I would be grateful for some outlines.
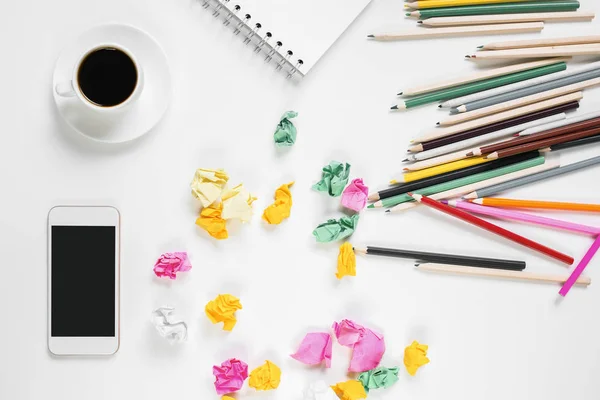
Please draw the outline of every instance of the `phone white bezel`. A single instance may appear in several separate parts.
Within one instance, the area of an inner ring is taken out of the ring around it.
[[[120,214],[116,208],[108,206],[56,206],[49,211],[48,218],[48,332],[48,350],[55,355],[110,355],[118,352],[120,341]],[[71,226],[115,226],[115,241],[115,337],[51,337],[51,329],[52,317],[51,310],[52,288],[51,280],[52,272],[52,229],[54,225]]]

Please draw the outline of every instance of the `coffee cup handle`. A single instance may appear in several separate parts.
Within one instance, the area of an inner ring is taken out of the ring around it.
[[[69,82],[60,83],[56,85],[55,90],[58,95],[62,97],[72,97],[76,95],[75,90],[74,90],[72,81],[67,81]]]

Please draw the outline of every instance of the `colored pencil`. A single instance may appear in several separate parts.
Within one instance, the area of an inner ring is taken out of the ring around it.
[[[600,228],[551,218],[533,215],[515,211],[504,210],[499,208],[488,207],[466,201],[461,201],[452,200],[447,201],[448,205],[458,208],[471,213],[485,215],[501,219],[509,220],[534,224],[551,228],[565,230],[573,232],[596,236],[600,234]]]
[[[391,33],[379,34],[370,34],[367,38],[379,41],[389,41],[445,37],[468,36],[476,36],[497,34],[524,33],[539,32],[543,30],[544,26],[544,22],[527,22],[525,23],[501,24],[482,26],[474,26],[448,27],[431,29],[427,28],[415,29],[408,29],[403,31],[399,31]]]
[[[590,71],[579,74],[532,86],[527,87],[513,91],[467,103],[466,102],[463,106],[469,110],[474,110],[527,96],[544,93],[544,91],[563,87],[579,83],[583,84],[586,88],[597,84],[596,78],[600,78],[600,69],[595,69]]]
[[[557,46],[555,47],[542,47],[522,49],[486,51],[476,53],[464,56],[466,59],[475,61],[486,60],[501,60],[520,59],[568,56],[586,56],[591,55],[595,56],[600,54],[600,44],[591,44],[589,45]]]
[[[401,183],[406,183],[448,172],[487,162],[489,161],[489,156],[484,157],[475,157],[463,160],[461,160],[417,171],[404,173],[403,175],[395,179],[396,182]]]
[[[410,152],[416,152],[425,151],[486,134],[492,132],[529,122],[552,115],[579,108],[579,102],[575,102],[569,103],[544,110],[527,115],[525,115],[474,129],[427,142],[414,145],[407,150]]]
[[[476,145],[507,137],[528,128],[540,125],[548,125],[552,122],[563,120],[567,117],[565,113],[559,113],[543,118],[491,132],[487,134],[456,142],[429,150],[419,152],[408,155],[406,161],[419,161],[428,159],[454,152],[471,148]]]
[[[571,275],[561,288],[559,293],[562,297],[566,296],[574,284],[579,283],[582,278],[580,277],[583,272],[594,256],[600,247],[600,236],[598,236],[574,270]]]
[[[419,10],[406,13],[406,16],[414,17],[424,19],[436,17],[461,16],[500,14],[529,13],[534,12],[555,12],[576,11],[580,5],[578,1],[537,1],[533,2],[513,3],[502,4],[482,5],[455,7],[449,7]]]
[[[572,257],[543,245],[532,240],[486,221],[461,210],[446,205],[422,195],[410,193],[416,201],[434,209],[459,219],[509,240],[555,259],[569,265],[573,264],[574,260]]]
[[[592,71],[591,72],[559,80],[549,82],[545,84],[537,85],[496,96],[465,104],[450,110],[450,114],[465,113],[474,113],[471,115],[478,116],[477,111],[482,112],[492,110],[492,107],[513,106],[519,102],[526,104],[536,98],[540,101],[550,97],[555,97],[580,90],[586,89],[600,84],[600,70]],[[573,84],[563,85],[567,81],[573,81]],[[592,79],[586,79],[589,75]]]
[[[423,262],[440,263],[452,265],[459,265],[486,268],[520,271],[526,268],[526,263],[522,261],[509,260],[449,254],[426,252],[410,250],[386,248],[368,246],[364,249],[354,249],[357,254],[384,256],[397,258],[410,259],[417,261]]]
[[[433,8],[450,7],[476,5],[489,4],[506,3],[506,0],[429,0],[425,1],[414,1],[406,3],[405,8],[422,9]],[[511,3],[517,3],[532,0],[510,0]]]
[[[556,59],[549,59],[523,63],[492,69],[488,71],[478,72],[474,74],[464,77],[449,80],[433,84],[424,85],[403,90],[397,95],[412,96],[437,91],[470,83],[506,75],[513,73],[537,68],[544,66],[564,62],[568,59],[562,58],[558,58]]]
[[[530,151],[542,149],[553,145],[591,136],[600,134],[600,127],[589,129],[555,137],[527,143],[520,145],[495,151],[485,156],[488,159],[495,159]],[[529,138],[528,136],[523,138]]]
[[[479,148],[474,148],[470,150],[460,150],[456,152],[447,154],[406,165],[403,169],[404,172],[411,171],[417,171],[441,165],[460,160],[466,159],[472,157],[472,156],[467,153],[475,151]],[[502,141],[497,141],[493,143],[499,143]]]
[[[489,154],[500,150],[522,145],[524,144],[552,138],[559,137],[576,132],[581,132],[590,129],[600,127],[600,117],[592,119],[544,131],[535,134],[519,137],[515,139],[494,144],[483,146],[475,150],[468,155],[473,156],[479,156],[483,154]],[[594,136],[592,135],[587,135],[583,137]],[[547,147],[548,146],[544,146],[540,148]],[[558,142],[563,143],[564,141]],[[600,134],[600,129],[598,133]]]
[[[372,193],[368,196],[369,201],[376,201],[405,193],[409,191],[416,191],[427,187],[432,186],[484,172],[540,157],[538,152],[531,152],[518,155],[514,157],[510,157],[483,164],[481,164],[435,176],[409,183],[392,187],[378,192]]]
[[[575,147],[592,144],[600,142],[600,135],[593,136],[580,139],[557,144],[553,145],[548,148],[540,150],[540,152],[544,152],[556,151]]]
[[[543,274],[517,271],[495,270],[472,267],[468,267],[440,264],[424,263],[416,265],[419,270],[431,272],[445,273],[472,276],[502,278],[510,279],[533,282],[550,283],[563,283],[567,281],[568,277],[564,276]],[[575,282],[576,285],[587,286],[591,284],[591,278],[587,277],[579,277]]]
[[[477,48],[484,50],[494,50],[517,49],[528,48],[561,46],[572,45],[600,43],[600,36],[595,35],[593,36],[580,36],[570,37],[550,38],[527,40],[500,42],[492,43],[480,46]]]
[[[455,109],[451,109],[451,116],[448,118],[438,123],[441,126],[447,126],[478,118],[500,112],[541,101],[561,96],[595,86],[600,84],[600,78],[596,78],[580,82],[525,96],[516,98],[482,107],[469,108],[469,105],[463,105]]]
[[[449,136],[484,126],[512,119],[524,115],[528,115],[534,112],[548,109],[556,106],[570,103],[574,101],[579,101],[583,96],[582,92],[576,92],[535,103],[501,112],[491,115],[483,117],[473,121],[469,121],[446,127],[436,128],[411,140],[411,143],[421,143]]]
[[[474,190],[472,185],[478,182],[491,180],[498,177],[516,173],[525,170],[530,170],[544,164],[545,159],[540,156],[528,160],[487,171],[478,173],[435,185],[423,188],[416,191],[420,194],[431,195],[435,195],[439,193],[444,193],[461,188],[467,188],[462,194],[468,193]],[[382,199],[371,205],[368,208],[392,207],[402,203],[412,201],[412,199],[405,191],[404,193]]]
[[[600,212],[600,204],[573,203],[567,202],[540,201],[534,200],[524,200],[500,198],[482,198],[471,201],[477,204],[491,207],[508,208],[518,208],[535,209],[554,210],[588,212]]]
[[[534,175],[521,178],[475,191],[463,197],[466,199],[475,199],[481,197],[488,197],[507,190],[560,175],[592,166],[600,163],[600,156],[590,158],[582,161],[560,167],[552,170],[542,172]]]
[[[600,117],[600,110],[592,112],[589,113],[581,114],[568,118],[550,122],[525,129],[514,136],[520,137],[529,135],[572,124],[588,120],[595,118]]]
[[[428,26],[434,27],[473,25],[504,23],[527,22],[542,21],[546,23],[555,21],[564,22],[591,21],[596,15],[592,12],[576,12],[570,11],[568,12],[527,13],[519,14],[505,14],[487,15],[469,16],[447,17],[436,17],[418,21],[418,23]]]
[[[467,84],[440,90],[411,98],[403,101],[392,107],[392,109],[403,109],[410,108],[442,100],[445,100],[509,84],[566,70],[566,63],[561,62],[527,70],[513,73]]]
[[[439,107],[458,107],[465,104],[507,93],[511,93],[521,89],[538,85],[576,75],[583,74],[587,72],[600,69],[600,62],[596,62],[577,67],[572,67],[566,70],[520,82],[518,82],[500,87],[456,98],[443,102]],[[592,79],[593,77],[579,80],[575,82],[570,81],[566,81],[561,85],[553,87],[548,87],[544,86],[542,91],[552,89],[556,87],[564,86],[588,79]],[[526,93],[521,96],[532,94],[533,93]],[[506,101],[512,98],[500,100]],[[470,107],[471,110],[475,108]],[[486,104],[486,106],[491,104]]]
[[[430,195],[430,198],[434,200],[440,200],[449,199],[462,196],[476,190],[511,181],[534,175],[542,172],[558,168],[560,164],[554,160],[543,164],[484,180],[482,180],[466,185]],[[403,202],[386,211],[389,213],[398,213],[418,206],[420,204],[409,199],[407,201]]]

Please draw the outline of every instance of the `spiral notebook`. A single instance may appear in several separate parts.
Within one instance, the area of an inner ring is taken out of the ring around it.
[[[255,52],[276,69],[284,71],[288,78],[304,76],[316,63],[364,9],[371,0],[201,0],[204,8],[212,10],[214,16],[233,29],[233,33],[237,35]]]

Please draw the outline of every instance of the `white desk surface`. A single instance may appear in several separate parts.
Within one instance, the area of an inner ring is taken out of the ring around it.
[[[338,282],[334,276],[338,244],[318,245],[310,233],[318,223],[340,215],[338,201],[310,190],[324,164],[333,159],[352,163],[351,178],[362,177],[371,188],[380,188],[399,168],[408,139],[442,117],[434,105],[403,113],[387,112],[401,88],[443,77],[464,75],[475,66],[462,58],[479,44],[504,38],[494,37],[387,43],[368,42],[364,37],[384,26],[412,27],[412,22],[403,20],[401,0],[375,0],[302,82],[294,86],[248,49],[194,0],[38,1],[5,1],[0,12],[2,151],[0,159],[0,244],[2,259],[0,353],[0,399],[216,399],[211,367],[230,357],[242,358],[253,368],[268,358],[283,368],[283,379],[279,390],[259,394],[246,386],[237,398],[299,400],[305,383],[321,378],[332,384],[346,379],[349,350],[335,344],[331,370],[310,369],[289,357],[307,331],[327,330],[335,319],[350,318],[385,333],[387,347],[382,366],[402,366],[403,350],[413,339],[429,345],[431,362],[411,378],[402,367],[399,384],[387,391],[371,391],[370,399],[472,400],[539,399],[597,399],[600,392],[600,325],[598,321],[599,281],[584,290],[576,288],[561,302],[557,286],[431,275],[415,271],[410,261],[370,257],[358,259],[358,276]],[[151,134],[127,147],[98,146],[70,132],[56,113],[50,90],[54,62],[63,45],[89,27],[108,22],[125,22],[152,33],[166,50],[174,78],[173,101],[165,118]],[[46,215],[53,204],[114,204],[122,212],[122,343],[118,355],[107,358],[51,358],[46,348]],[[425,208],[393,216],[365,210],[351,242],[527,260],[530,271],[568,274],[567,267]],[[196,215],[188,185],[197,167],[226,168],[233,184],[242,181],[258,198],[253,222],[234,231],[226,242],[211,240],[194,225]],[[510,197],[598,202],[598,167],[509,192]],[[173,348],[160,339],[148,321],[151,310],[164,304],[173,304],[189,323],[189,341]],[[218,294],[228,292],[239,296],[244,306],[234,331],[229,334],[210,324],[204,314],[204,304]],[[509,223],[502,224],[580,259],[593,240],[588,237]],[[259,217],[277,186],[294,178],[292,217],[280,226],[266,229]],[[193,271],[175,282],[157,281],[151,269],[160,252],[186,249],[192,256]],[[284,155],[275,151],[271,135],[282,111],[299,110],[297,145]],[[594,23],[548,24],[542,37],[598,33],[600,21]],[[600,108],[600,89],[587,90],[579,112]],[[600,146],[562,153],[565,162],[600,154]],[[600,216],[556,213],[560,217],[600,226]],[[586,271],[593,279],[600,279],[598,256]],[[587,1],[582,9],[600,11],[600,3]],[[509,37],[516,39],[539,37],[532,34]]]

